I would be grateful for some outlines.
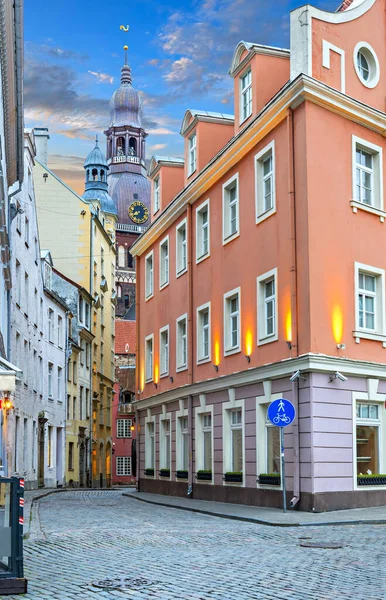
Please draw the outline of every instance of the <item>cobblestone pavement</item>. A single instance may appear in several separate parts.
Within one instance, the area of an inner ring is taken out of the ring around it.
[[[143,600],[386,600],[386,525],[365,525],[293,528],[271,527],[229,520],[137,502],[111,491],[79,491],[51,495],[35,504],[30,538],[25,542],[25,568],[29,583],[28,600],[120,599]],[[343,545],[340,549],[307,548],[299,545],[306,542],[320,542]],[[20,596],[0,596],[2,600],[16,600]],[[103,582],[99,588],[92,585],[95,581]],[[121,587],[117,589],[108,588],[115,583]]]

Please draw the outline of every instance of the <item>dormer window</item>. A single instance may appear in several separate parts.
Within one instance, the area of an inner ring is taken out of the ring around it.
[[[44,262],[44,284],[46,288],[50,290],[51,289],[52,281],[52,270],[51,266],[48,262]]]
[[[252,113],[252,80],[251,71],[250,69],[240,77],[240,122],[245,121]]]
[[[196,171],[196,133],[192,133],[194,134],[189,138],[189,157],[188,162],[189,168],[188,177]]]

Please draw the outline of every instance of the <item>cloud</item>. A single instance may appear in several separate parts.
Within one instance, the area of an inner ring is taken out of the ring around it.
[[[25,44],[26,56],[31,57],[40,55],[44,55],[56,58],[56,59],[71,60],[81,62],[83,62],[89,59],[88,55],[77,52],[73,50],[60,48],[60,47],[47,44],[41,44],[41,45],[26,41]],[[52,43],[53,41],[52,39],[48,39],[47,42]]]
[[[162,149],[166,147],[168,145],[165,143],[163,144],[156,144],[149,146],[149,149],[147,149],[151,152],[154,152]]]
[[[92,75],[97,79],[97,83],[107,83],[112,84],[114,81],[114,77],[108,74],[95,72],[90,70],[87,72]]]
[[[158,66],[160,62],[160,60],[158,59],[152,59],[150,60],[149,60],[147,64],[151,65],[152,66]]]

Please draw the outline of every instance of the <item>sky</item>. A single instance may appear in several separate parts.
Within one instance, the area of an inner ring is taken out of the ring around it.
[[[133,86],[142,93],[144,108],[144,126],[149,134],[147,141],[147,157],[157,154],[180,157],[184,150],[179,132],[184,113],[188,108],[233,113],[233,82],[228,73],[233,51],[240,40],[289,48],[289,12],[302,4],[301,0],[187,0],[183,3],[171,0],[160,3],[149,0],[53,0],[25,0],[25,67],[24,86],[26,127],[47,126],[50,133],[48,166],[80,194],[84,191],[84,160],[93,146],[96,133],[104,144],[103,131],[109,127],[109,99],[120,84],[120,70],[124,60],[123,45],[129,45],[128,60],[132,70]],[[314,0],[312,5],[334,12],[340,0]],[[130,27],[127,33],[120,29],[121,24]]]

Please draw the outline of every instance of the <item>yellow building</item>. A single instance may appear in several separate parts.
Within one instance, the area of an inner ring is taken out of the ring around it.
[[[88,452],[92,471],[92,486],[102,487],[111,483],[111,456],[112,450],[111,427],[111,409],[114,381],[114,324],[116,293],[114,289],[115,259],[115,225],[117,217],[115,204],[107,192],[107,164],[97,144],[86,160],[86,191],[83,197],[79,196],[52,172],[47,166],[47,149],[48,129],[36,128],[37,158],[34,169],[34,180],[41,248],[49,247],[56,269],[66,277],[88,292],[92,300],[89,317],[89,329],[83,333],[83,342],[90,345],[90,392],[87,406],[84,396],[84,411],[91,436]],[[80,419],[80,381],[73,382],[73,374],[67,384],[72,400],[68,414],[68,439],[66,443],[67,468],[71,457],[79,466],[80,456],[75,461],[75,444],[79,443],[79,429],[85,419]],[[80,350],[71,344],[72,363],[76,363],[76,374],[80,371],[83,354],[81,334]],[[74,417],[73,402],[74,396],[77,400]],[[67,475],[76,473],[68,471]],[[83,317],[77,314],[78,320]]]

